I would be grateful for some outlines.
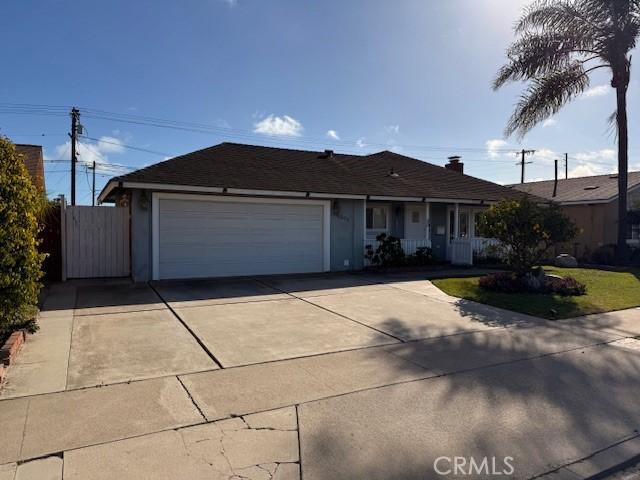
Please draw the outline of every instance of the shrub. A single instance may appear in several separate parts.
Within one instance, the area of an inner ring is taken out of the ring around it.
[[[554,244],[570,241],[577,233],[577,228],[562,212],[558,204],[540,205],[524,196],[520,201],[512,201],[504,200],[492,206],[480,213],[478,225],[478,233],[487,238],[494,238],[500,241],[500,258],[503,258],[507,266],[518,276],[524,276],[530,273],[533,267],[540,264],[548,249]]]
[[[614,244],[607,244],[596,248],[591,256],[591,259],[593,263],[601,265],[614,265],[616,262],[616,254],[617,246]]]
[[[382,233],[375,238],[379,243],[378,247],[375,250],[369,245],[366,250],[365,257],[374,265],[386,267],[403,265],[405,260],[405,255],[399,238]]]
[[[40,289],[41,265],[45,255],[38,252],[38,219],[44,204],[42,197],[32,183],[21,157],[17,153],[14,145],[5,138],[0,137],[0,338],[4,338],[14,331],[23,328],[32,332],[37,329],[35,322],[36,306]]]
[[[546,291],[550,293],[557,294],[563,296],[578,296],[586,294],[586,286],[572,277],[547,277],[546,282]]]
[[[527,281],[526,277],[520,277],[510,272],[500,272],[487,275],[479,279],[479,286],[484,289],[496,292],[505,293],[549,293],[564,296],[578,296],[586,294],[586,286],[572,277],[560,277],[546,276],[543,288],[532,288],[531,284]]]
[[[409,255],[405,257],[405,264],[413,266],[425,266],[434,264],[436,261],[431,248],[429,247],[417,247],[415,254]]]

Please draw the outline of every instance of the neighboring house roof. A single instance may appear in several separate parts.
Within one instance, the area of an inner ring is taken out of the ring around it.
[[[237,189],[319,193],[328,194],[435,198],[486,201],[495,201],[505,198],[520,198],[523,194],[494,183],[458,173],[423,161],[387,151],[364,156],[340,154],[328,155],[324,152],[305,151],[230,143],[223,143],[218,145],[177,157],[168,160],[111,180],[100,195],[101,200],[107,199],[112,188],[121,183],[132,183]]]
[[[510,185],[514,189],[560,203],[601,203],[616,200],[618,193],[618,174],[612,174],[564,179],[558,179],[556,197],[553,196],[555,180],[532,182]],[[640,187],[640,171],[628,172],[628,190]]]
[[[36,145],[16,144],[16,149],[19,155],[22,155],[23,160],[35,186],[41,192],[45,192],[45,179],[44,174],[43,151],[42,146]]]

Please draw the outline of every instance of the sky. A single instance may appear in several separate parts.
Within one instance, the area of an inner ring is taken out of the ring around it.
[[[44,145],[47,192],[50,197],[69,193],[69,106],[78,106],[85,131],[79,145],[78,203],[91,204],[90,174],[84,166],[97,160],[97,192],[111,176],[225,141],[357,154],[389,150],[443,166],[450,155],[462,155],[466,173],[503,184],[519,182],[520,172],[515,149],[536,149],[527,159],[526,180],[553,179],[553,160],[569,155],[569,176],[610,173],[616,170],[616,139],[607,119],[615,109],[615,97],[605,74],[594,75],[589,91],[521,140],[502,133],[523,85],[511,85],[494,93],[491,81],[505,59],[505,51],[513,37],[513,25],[528,0],[180,0],[117,0],[81,3],[69,0],[5,2],[0,23],[0,43],[3,47],[3,74],[0,78],[0,133],[19,143]],[[640,170],[640,125],[636,118],[640,95],[640,75],[636,75],[629,90],[630,168]],[[43,105],[39,107],[9,107],[5,104]]]

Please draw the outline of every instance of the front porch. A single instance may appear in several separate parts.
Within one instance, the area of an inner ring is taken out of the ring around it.
[[[493,239],[486,239],[476,233],[477,216],[486,206],[479,203],[471,203],[417,202],[413,201],[391,202],[368,200],[366,204],[364,245],[365,251],[369,247],[375,250],[380,243],[375,238],[382,233],[399,238],[405,255],[414,255],[419,248],[426,247],[431,248],[435,257],[441,260],[449,261],[454,265],[473,265],[474,257],[481,256],[489,246],[498,243]]]

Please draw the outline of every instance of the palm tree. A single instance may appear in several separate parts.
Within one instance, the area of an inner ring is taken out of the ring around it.
[[[495,90],[512,81],[530,81],[528,86],[518,102],[505,130],[507,136],[517,133],[520,139],[537,124],[558,112],[563,106],[586,90],[590,83],[590,73],[605,68],[611,75],[611,86],[616,90],[617,110],[611,118],[617,125],[618,155],[618,220],[617,243],[618,261],[622,262],[626,258],[628,150],[627,106],[626,94],[630,81],[631,53],[640,34],[640,0],[538,0],[526,9],[514,28],[517,38],[507,51],[508,62],[499,71],[493,85]]]

